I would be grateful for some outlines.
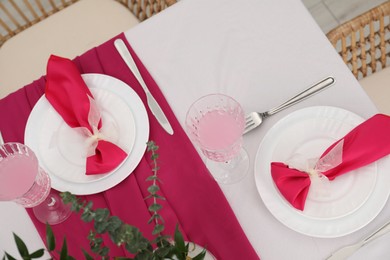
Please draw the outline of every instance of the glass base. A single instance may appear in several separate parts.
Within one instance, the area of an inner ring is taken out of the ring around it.
[[[238,156],[228,161],[224,162],[218,162],[206,159],[206,165],[209,170],[214,178],[218,183],[225,184],[231,184],[236,183],[240,181],[247,175],[249,168],[249,157],[245,149],[242,148]]]
[[[72,212],[70,206],[71,205],[65,205],[58,194],[51,192],[50,193],[44,202],[33,208],[33,212],[38,220],[43,223],[48,223],[49,225],[53,225],[58,224],[66,220],[70,216]]]

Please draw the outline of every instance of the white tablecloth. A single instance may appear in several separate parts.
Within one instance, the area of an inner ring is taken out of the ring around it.
[[[203,95],[218,92],[227,94],[238,100],[247,112],[254,111],[264,111],[277,105],[330,74],[336,78],[336,85],[266,120],[260,128],[244,137],[244,145],[250,156],[251,164],[250,171],[246,178],[237,184],[220,185],[250,241],[262,259],[324,259],[337,248],[360,240],[390,219],[390,207],[388,203],[380,214],[364,228],[347,236],[329,239],[310,237],[296,232],[281,224],[267,209],[261,199],[255,185],[253,167],[255,155],[262,138],[273,125],[284,116],[298,109],[316,105],[336,106],[349,110],[365,118],[375,114],[377,110],[335,51],[300,0],[182,0],[162,13],[146,21],[126,32],[126,37],[161,88],[182,126],[184,121],[186,112],[192,102]],[[10,235],[11,231],[20,232],[33,248],[39,247],[39,240],[34,232],[34,227],[16,206],[10,211],[10,204],[1,203],[0,212],[8,211],[6,215],[0,213],[0,244],[3,249],[15,250]],[[358,251],[351,259],[386,259],[390,254],[390,235],[385,235]],[[16,218],[9,217],[18,214]]]

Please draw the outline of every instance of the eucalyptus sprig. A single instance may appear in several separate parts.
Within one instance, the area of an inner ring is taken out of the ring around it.
[[[156,200],[165,200],[165,198],[159,195],[158,192],[160,189],[158,185],[160,181],[157,175],[159,168],[157,164],[157,160],[159,156],[156,152],[159,147],[155,145],[154,141],[147,142],[147,151],[152,153],[151,158],[153,163],[153,167],[152,169],[153,175],[149,176],[145,181],[151,181],[152,185],[148,187],[149,196],[145,199],[153,199],[153,203],[149,206],[149,210],[152,214],[151,218],[149,219],[148,224],[154,222],[154,228],[152,234],[157,236],[161,238],[162,236],[162,232],[164,229],[164,220],[162,216],[157,212],[162,209],[162,205],[158,204]]]
[[[128,259],[157,260],[169,259],[186,260],[203,260],[207,252],[204,250],[195,257],[191,259],[188,255],[189,249],[189,243],[185,243],[182,235],[177,225],[173,237],[163,234],[165,227],[163,218],[159,213],[163,206],[157,201],[166,199],[159,194],[160,189],[159,184],[158,172],[159,168],[157,160],[160,157],[157,151],[159,147],[152,141],[147,143],[147,151],[151,153],[151,158],[153,165],[152,172],[154,173],[145,180],[153,183],[148,188],[149,195],[144,199],[152,199],[152,202],[148,209],[151,213],[151,217],[147,223],[154,225],[152,233],[155,237],[152,241],[146,239],[137,227],[124,223],[119,217],[111,215],[108,209],[104,208],[93,209],[93,202],[82,200],[69,192],[64,192],[60,194],[65,204],[71,204],[71,210],[81,215],[81,219],[85,222],[93,222],[95,228],[90,231],[88,237],[90,244],[90,248],[93,253],[99,256],[104,260],[109,259],[109,248],[104,245],[102,237],[103,234],[108,234],[111,240],[118,246],[124,246],[127,251],[134,255],[134,258],[119,257],[115,257],[116,260],[124,260]],[[38,250],[30,254],[25,244],[18,236],[14,234],[14,238],[20,254],[24,260],[27,260],[41,257],[44,253],[43,249]],[[56,247],[56,241],[51,227],[47,224],[46,233],[46,238],[49,252],[54,251]],[[66,239],[64,238],[60,252],[60,260],[73,260],[74,258],[68,254]],[[15,258],[5,252],[2,260],[13,260]],[[84,250],[83,251],[86,260],[91,260],[96,259]]]

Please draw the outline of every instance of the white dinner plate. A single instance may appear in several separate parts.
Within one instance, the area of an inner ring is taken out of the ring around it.
[[[390,157],[386,157],[374,163],[338,177],[329,183],[329,192],[325,194],[317,194],[313,189],[309,192],[304,211],[297,210],[289,204],[279,192],[273,181],[270,170],[270,162],[287,162],[292,157],[298,154],[307,159],[318,158],[326,148],[346,134],[363,121],[363,118],[343,109],[332,107],[309,107],[292,113],[279,121],[271,128],[262,141],[257,152],[255,164],[255,175],[256,185],[263,201],[272,214],[282,223],[292,229],[303,234],[316,237],[339,237],[353,232],[363,227],[379,214],[386,202],[390,192],[388,185],[390,177],[386,172],[390,167]]]
[[[25,133],[25,143],[36,153],[42,167],[50,175],[53,188],[62,191],[69,191],[77,195],[94,194],[108,189],[119,183],[129,175],[136,167],[144,154],[149,135],[149,124],[146,110],[142,102],[133,89],[123,82],[115,78],[101,74],[83,74],[82,77],[94,96],[100,110],[103,124],[101,130],[106,139],[116,144],[128,153],[128,157],[114,170],[109,173],[93,175],[85,175],[85,169],[86,155],[85,138],[76,131],[68,126],[43,95],[32,110],[27,123]]]

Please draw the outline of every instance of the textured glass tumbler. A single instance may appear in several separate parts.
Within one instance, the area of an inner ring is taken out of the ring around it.
[[[63,221],[69,216],[71,212],[69,207],[63,204],[59,196],[51,191],[50,179],[48,175],[39,165],[38,160],[33,151],[28,147],[19,143],[6,143],[0,146],[0,201],[13,201],[27,208],[32,208],[37,219],[44,223],[57,224]]]
[[[210,94],[197,100],[192,104],[187,113],[185,124],[187,133],[192,141],[202,152],[206,158],[206,165],[216,180],[220,183],[228,184],[237,182],[244,178],[248,171],[249,167],[249,159],[247,153],[242,147],[242,139],[245,123],[245,114],[242,108],[238,102],[229,96],[222,94]]]

